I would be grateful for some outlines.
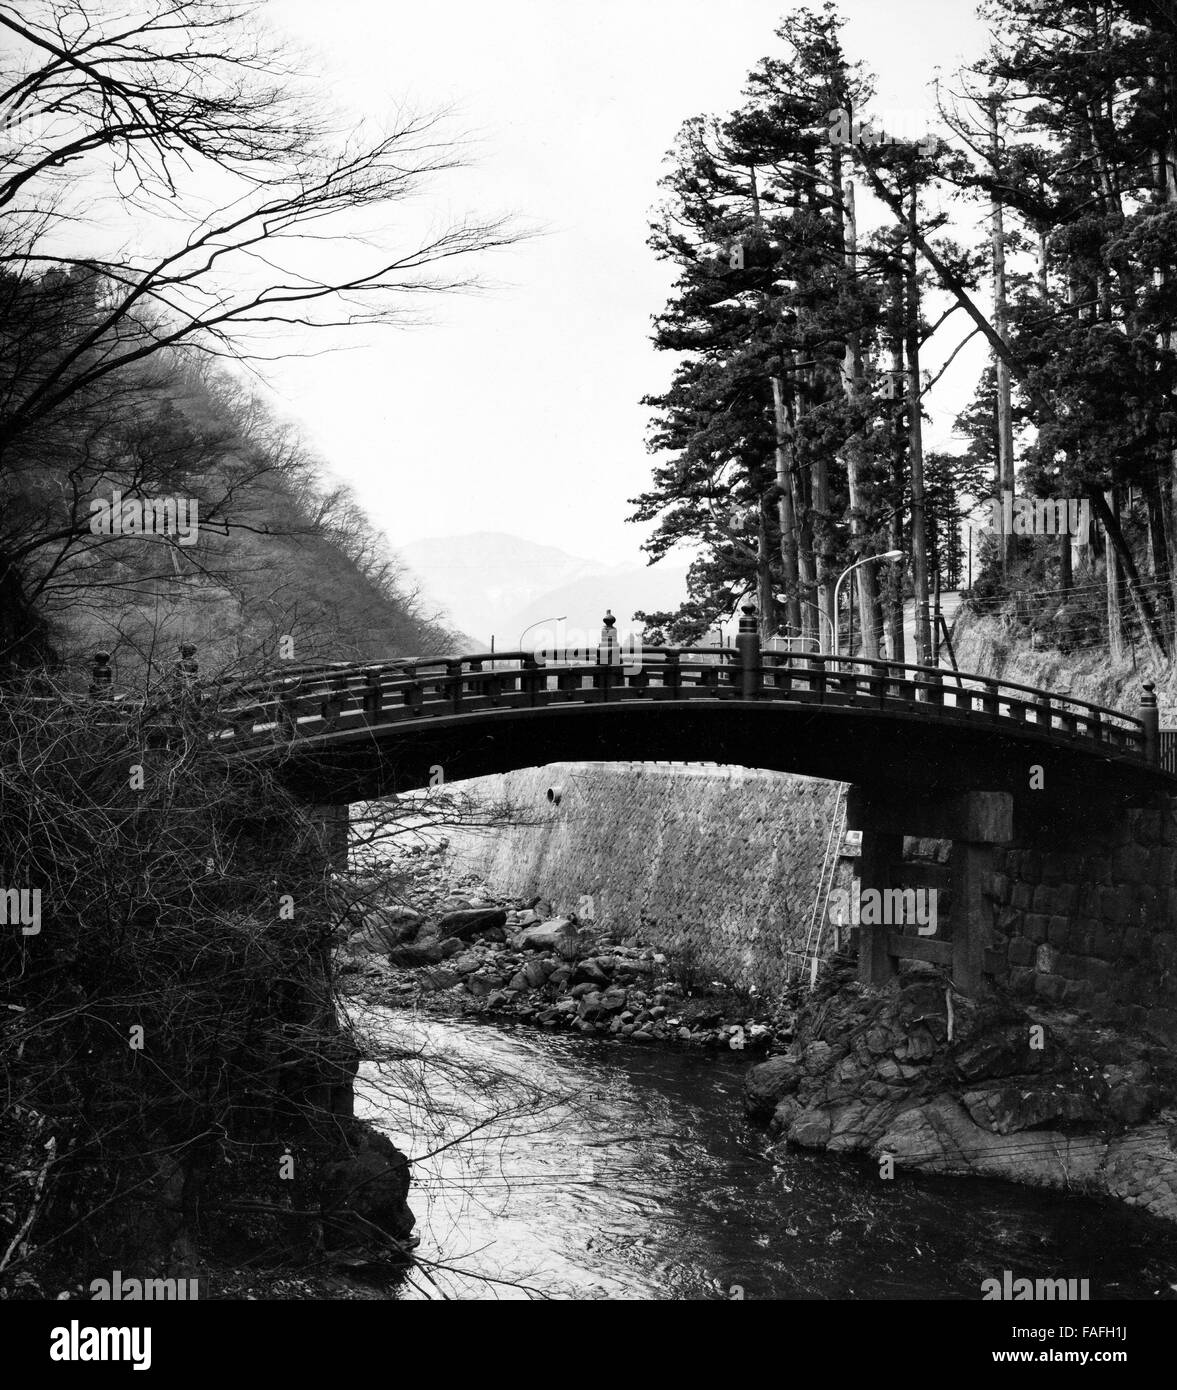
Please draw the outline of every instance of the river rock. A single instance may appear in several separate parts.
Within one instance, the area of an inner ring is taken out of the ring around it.
[[[559,917],[528,926],[516,934],[512,943],[516,948],[541,951],[554,951],[566,960],[575,957],[580,947],[580,932],[568,917]]]
[[[443,939],[454,937],[464,940],[483,933],[503,928],[506,921],[506,911],[500,908],[475,908],[450,912],[441,918],[437,928],[439,937]]]
[[[461,981],[462,976],[453,970],[442,967],[424,968],[418,977],[418,982],[421,990],[438,991],[448,989]]]
[[[388,960],[391,965],[406,968],[440,964],[445,955],[441,943],[435,940],[424,943],[398,946],[389,951]]]
[[[589,1021],[595,1021],[603,1016],[605,1012],[603,1006],[601,993],[590,988],[589,992],[580,997],[577,1011],[580,1018]]]
[[[522,966],[522,972],[529,987],[538,988],[545,984],[555,969],[554,962],[546,960],[531,960]]]
[[[398,905],[369,908],[363,912],[360,925],[347,937],[350,948],[383,953],[413,940],[421,929],[424,919],[422,915],[412,909]]]
[[[619,1013],[626,1008],[627,1000],[626,992],[623,988],[613,987],[606,990],[602,995],[602,1009],[608,1013]]]
[[[750,1068],[744,1083],[744,1104],[746,1113],[752,1118],[768,1119],[781,1099],[797,1089],[800,1078],[796,1059],[790,1055],[778,1055]]]
[[[587,983],[597,987],[604,986],[609,983],[609,976],[601,967],[597,960],[589,958],[577,964],[572,973],[571,980],[574,987]]]

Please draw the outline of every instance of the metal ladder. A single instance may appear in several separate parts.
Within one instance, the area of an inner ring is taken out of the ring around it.
[[[802,968],[809,966],[811,989],[816,981],[816,967],[831,894],[844,839],[849,784],[840,784],[828,835],[804,949],[802,953]]]

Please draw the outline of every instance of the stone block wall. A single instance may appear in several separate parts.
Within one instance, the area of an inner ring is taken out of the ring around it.
[[[838,784],[764,771],[704,764],[551,764],[465,784],[488,800],[510,800],[531,823],[488,832],[449,831],[451,867],[481,876],[491,891],[519,897],[544,896],[559,911],[576,911],[588,895],[597,925],[625,935],[632,934],[678,958],[695,962],[706,977],[764,991],[778,988],[798,962],[786,952],[804,950],[829,830],[839,792]],[[560,788],[559,805],[547,800],[548,787]]]
[[[1036,996],[1077,1009],[1109,1023],[1139,1030],[1161,1041],[1177,1043],[1177,803],[1171,801],[1165,810],[1127,810],[1100,830],[1098,843],[1068,848],[1061,834],[1053,839],[1054,847],[1009,847],[995,851],[993,880],[995,979],[1016,994]]]

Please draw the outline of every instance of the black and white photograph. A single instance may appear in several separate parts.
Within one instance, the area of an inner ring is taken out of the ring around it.
[[[800,1332],[860,1374],[914,1329],[896,1304],[940,1320],[950,1366],[1151,1364],[1135,1329],[1171,1329],[1177,1292],[1177,0],[167,0],[0,0],[0,1339],[19,1339],[32,1373],[309,1371],[298,1339],[382,1338],[395,1303],[804,1303]]]

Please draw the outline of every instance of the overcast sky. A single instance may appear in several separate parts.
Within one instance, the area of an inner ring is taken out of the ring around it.
[[[436,178],[429,207],[442,215],[511,213],[544,235],[484,259],[481,269],[493,285],[480,295],[431,302],[426,326],[355,336],[351,350],[267,367],[281,408],[298,420],[338,476],[354,484],[365,507],[394,543],[483,530],[506,531],[610,563],[638,561],[643,529],[625,523],[629,499],[645,487],[652,462],[643,445],[648,416],[639,399],[666,386],[672,362],[649,343],[650,319],[665,303],[671,276],[645,244],[665,155],[683,119],[698,113],[725,113],[738,104],[745,75],[760,57],[781,49],[772,32],[789,6],[782,0],[455,0],[426,4],[363,0],[269,0],[269,17],[309,51],[334,97],[352,110],[380,115],[401,101],[423,111],[449,106],[453,131],[473,134],[473,168]],[[938,65],[947,74],[980,54],[986,38],[969,0],[843,0],[849,55],[866,60],[879,77],[878,110],[909,110],[932,105],[925,87]],[[934,393],[931,445],[947,445],[952,418],[970,392],[984,358],[977,339]]]

